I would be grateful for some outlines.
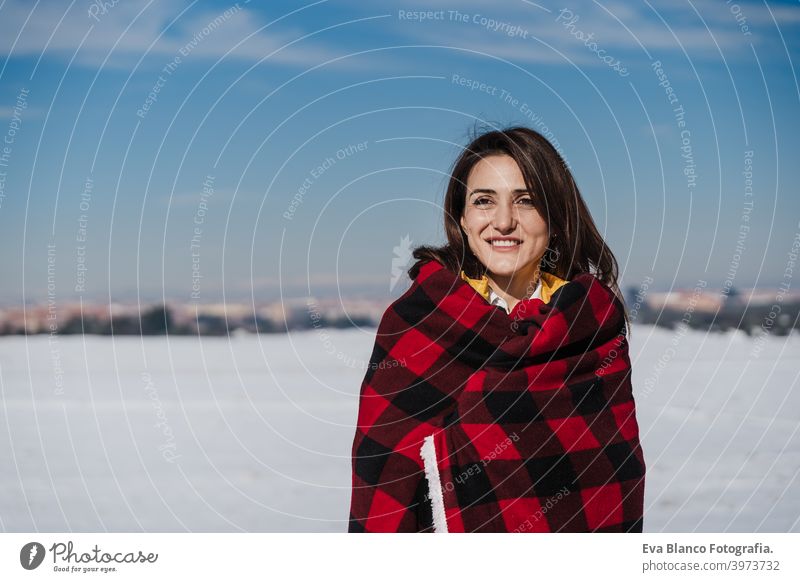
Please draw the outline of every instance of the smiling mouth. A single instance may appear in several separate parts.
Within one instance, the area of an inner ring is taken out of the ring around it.
[[[488,239],[487,241],[491,246],[496,247],[503,247],[505,248],[518,246],[522,244],[522,241],[519,239]]]

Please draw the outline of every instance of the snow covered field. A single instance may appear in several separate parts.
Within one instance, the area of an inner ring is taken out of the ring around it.
[[[223,338],[59,337],[54,343],[46,336],[0,338],[0,467],[0,531],[345,531],[349,499],[350,453],[359,387],[374,339],[374,328]],[[635,325],[631,340],[635,392],[648,472],[645,515],[645,531],[800,531],[800,389],[800,337],[769,337],[757,349],[753,339],[739,333],[719,335]]]

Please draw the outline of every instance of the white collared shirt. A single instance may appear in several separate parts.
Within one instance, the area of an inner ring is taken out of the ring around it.
[[[489,289],[489,302],[490,304],[499,306],[506,310],[509,315],[511,310],[510,310],[508,306],[506,301],[500,296],[496,294],[490,286]],[[540,276],[540,278],[536,288],[532,294],[529,298],[536,298],[541,299],[542,281]]]

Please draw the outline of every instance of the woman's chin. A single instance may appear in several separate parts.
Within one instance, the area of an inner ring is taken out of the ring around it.
[[[487,266],[487,270],[497,276],[506,277],[510,277],[516,273],[527,268],[530,263],[512,258],[505,260],[496,260],[493,258],[489,260]]]

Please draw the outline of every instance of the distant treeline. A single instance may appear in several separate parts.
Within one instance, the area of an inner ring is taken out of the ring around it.
[[[84,334],[109,335],[196,335],[223,336],[238,330],[254,333],[282,333],[288,331],[325,327],[330,328],[368,327],[377,325],[371,318],[341,316],[332,318],[319,315],[314,322],[305,313],[298,313],[287,318],[286,322],[278,322],[256,316],[234,318],[204,314],[187,321],[177,321],[169,307],[164,305],[159,305],[142,310],[141,318],[135,315],[116,315],[112,317],[101,317],[89,315],[68,318],[57,325],[57,333],[61,335]],[[24,329],[15,328],[6,322],[0,322],[0,335],[25,335]],[[39,333],[50,333],[49,329],[42,329]]]
[[[287,316],[286,321],[277,322],[254,315],[235,318],[204,314],[194,319],[181,318],[178,322],[167,305],[158,305],[143,310],[141,316],[129,315],[72,317],[59,322],[56,331],[62,335],[78,334],[115,335],[192,335],[225,336],[237,330],[254,333],[282,333],[287,331],[321,328],[377,327],[379,321],[367,316],[355,317],[346,316],[328,317],[321,315],[310,318],[307,312],[301,310]],[[800,302],[789,302],[776,305],[746,305],[739,302],[728,302],[717,313],[697,310],[691,311],[665,308],[656,310],[645,304],[640,306],[633,319],[634,324],[651,324],[671,329],[683,324],[697,330],[719,332],[740,329],[749,335],[768,333],[786,335],[799,328]],[[24,335],[24,329],[16,328],[7,322],[0,322],[0,335]],[[37,333],[50,333],[47,328]]]
[[[666,308],[658,310],[643,306],[634,323],[650,324],[671,329],[684,324],[693,329],[714,332],[725,332],[738,329],[743,331],[748,335],[758,335],[763,332],[779,335],[788,335],[792,329],[799,329],[800,301],[778,305],[778,310],[769,305],[747,305],[739,303],[727,303],[717,312],[698,311],[688,312],[682,309]]]

